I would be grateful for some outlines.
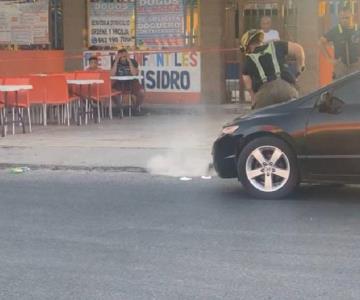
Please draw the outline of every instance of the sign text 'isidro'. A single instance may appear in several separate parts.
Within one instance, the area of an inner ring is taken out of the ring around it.
[[[140,65],[142,75],[146,91],[163,92],[200,92],[201,88],[200,79],[201,79],[200,56],[200,52],[165,52],[163,53],[153,53],[137,55],[135,56]]]

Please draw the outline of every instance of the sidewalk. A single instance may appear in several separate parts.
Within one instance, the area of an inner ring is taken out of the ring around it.
[[[214,140],[219,133],[223,124],[231,120],[238,115],[234,109],[230,109],[223,106],[202,107],[198,106],[197,109],[170,111],[165,106],[148,108],[149,112],[146,116],[120,119],[105,120],[100,124],[91,124],[79,127],[74,125],[68,127],[53,125],[46,127],[34,126],[32,134],[22,134],[18,133],[14,136],[9,136],[0,139],[0,168],[7,168],[13,166],[28,166],[33,169],[41,168],[56,169],[80,169],[89,170],[93,169],[141,171],[157,168],[161,165],[162,170],[154,173],[164,174],[175,165],[187,164],[192,168],[201,161],[202,167],[210,161],[211,146]]]

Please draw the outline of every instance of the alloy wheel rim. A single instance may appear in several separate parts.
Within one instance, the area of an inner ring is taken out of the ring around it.
[[[269,193],[277,191],[284,187],[290,177],[290,163],[288,158],[282,150],[274,146],[262,146],[253,150],[246,160],[246,175],[252,186],[261,191]]]

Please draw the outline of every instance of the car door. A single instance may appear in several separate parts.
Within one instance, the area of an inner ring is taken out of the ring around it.
[[[326,177],[330,179],[338,179],[351,181],[360,176],[360,75],[356,75],[344,80],[337,85],[329,87],[325,94],[320,95],[316,106],[309,117],[305,135],[307,159],[307,167],[310,174],[314,177]],[[325,96],[333,97],[330,103],[331,109],[325,109],[321,105],[320,99]]]

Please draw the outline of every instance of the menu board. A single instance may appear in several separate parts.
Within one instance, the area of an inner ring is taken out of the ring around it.
[[[35,2],[24,2],[4,1],[0,1],[0,44],[16,44],[20,45],[43,44],[49,44],[49,0],[39,0]]]
[[[135,5],[135,0],[118,0],[113,2],[94,0],[88,0],[89,45],[94,46],[113,46],[118,48],[127,47],[133,47],[135,44],[135,17],[134,13]]]
[[[137,18],[136,27],[136,33],[137,45],[141,48],[150,49],[173,48],[184,46],[184,0],[137,0],[136,5]]]

